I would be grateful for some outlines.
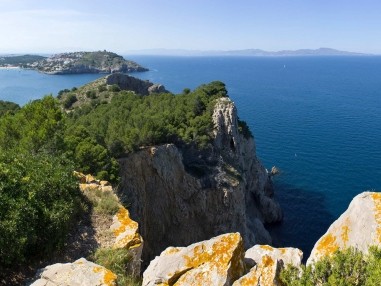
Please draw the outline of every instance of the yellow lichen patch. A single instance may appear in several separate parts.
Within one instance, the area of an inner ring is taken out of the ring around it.
[[[260,248],[264,250],[271,251],[275,250],[274,249],[274,248],[268,245],[260,245]]]
[[[342,227],[341,228],[341,238],[343,242],[345,248],[346,246],[346,245],[349,239],[349,218],[346,218],[346,219]]]
[[[99,273],[102,272],[103,268],[99,266],[95,266],[93,269],[94,274],[95,273]]]
[[[378,243],[381,243],[381,193],[374,193],[373,192],[372,197],[374,204],[374,211],[375,215],[374,215],[376,223],[377,223],[376,234],[376,238]]]
[[[204,246],[202,245],[197,245],[193,250],[193,252],[191,256],[185,255],[183,257],[185,261],[185,264],[187,268],[195,268],[204,263],[208,262],[212,262],[213,259],[212,258],[213,254],[209,254],[208,252],[204,251]]]
[[[321,256],[328,256],[332,254],[338,249],[338,245],[336,241],[336,237],[334,236],[330,233],[329,233],[325,235],[324,235],[319,242],[316,248],[319,254],[321,254]]]
[[[180,251],[181,250],[175,247],[171,247],[167,248],[164,252],[166,254],[172,254],[176,253]]]
[[[103,281],[104,285],[111,286],[117,285],[116,284],[117,275],[116,275],[111,271],[105,268],[99,266],[95,266],[94,268],[93,266],[93,272],[96,273],[101,273],[103,276]]]
[[[135,248],[140,246],[142,242],[142,238],[138,233],[134,233],[136,234],[127,235],[121,239],[117,240],[114,245],[113,248],[125,248],[130,249]]]
[[[114,234],[115,236],[119,236],[121,233],[125,232],[127,228],[132,229],[136,229],[136,231],[138,227],[138,223],[134,221],[129,217],[129,213],[127,209],[123,207],[121,207],[116,215],[118,220],[119,221],[121,225],[116,229],[114,230]]]
[[[266,255],[264,255],[261,262],[258,267],[257,272],[259,273],[260,285],[274,285],[274,281],[276,274],[276,264],[277,262],[273,260],[270,256]]]
[[[113,271],[107,270],[106,271],[104,275],[104,284],[108,286],[111,286],[116,285],[117,275],[112,272]]]
[[[275,263],[273,259],[268,255],[264,255],[262,258],[261,266],[266,267],[271,267]]]
[[[239,281],[234,282],[233,286],[249,286],[258,285],[259,280],[259,276],[257,272],[254,269],[247,274],[238,280]]]
[[[239,233],[234,233],[222,237],[211,246],[211,250],[207,250],[205,245],[201,244],[196,246],[193,250],[192,255],[184,255],[185,265],[188,268],[196,268],[202,264],[209,263],[211,268],[215,267],[217,273],[221,275],[230,268],[229,265],[231,262],[231,268],[230,272],[235,275],[239,275],[243,270],[243,266],[240,261],[243,260],[243,250],[242,241],[241,237]],[[236,253],[234,256],[234,251],[238,249],[241,253]],[[239,259],[235,259],[235,255],[240,257]]]

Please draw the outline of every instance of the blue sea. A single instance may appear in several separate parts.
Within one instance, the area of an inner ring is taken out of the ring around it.
[[[201,84],[216,80],[225,82],[231,99],[236,103],[240,118],[246,121],[255,135],[257,154],[268,169],[275,165],[281,170],[281,174],[274,179],[276,198],[280,201],[284,214],[284,222],[269,227],[276,246],[292,246],[301,248],[307,257],[317,239],[324,233],[332,222],[347,208],[349,203],[354,196],[366,190],[381,191],[381,57],[170,57],[148,56],[126,56],[151,70],[149,72],[133,74],[137,77],[164,84],[168,90],[178,94],[185,88],[194,88]],[[51,76],[27,70],[0,70],[0,99],[10,100],[22,104],[48,93],[56,94],[59,90],[81,85],[102,75],[85,75]]]

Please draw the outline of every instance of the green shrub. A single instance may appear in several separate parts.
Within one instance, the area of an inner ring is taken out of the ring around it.
[[[106,85],[101,85],[99,86],[98,87],[98,91],[101,92],[107,91],[107,89]]]
[[[116,84],[112,84],[114,85],[109,86],[109,91],[113,92],[117,92],[121,91],[120,87]]]
[[[17,104],[12,102],[0,100],[0,117],[8,113],[12,113],[13,114],[20,109],[20,106]]]
[[[361,286],[359,285],[373,286],[380,285],[381,277],[381,250],[374,247],[369,248],[369,255],[365,255],[359,251],[352,248],[334,253],[331,257],[326,257],[312,265],[307,266],[302,266],[300,270],[292,266],[287,266],[280,274],[280,280],[284,285],[301,286],[325,285],[330,286]]]
[[[16,150],[34,153],[44,151],[52,154],[61,152],[63,148],[63,133],[64,129],[63,114],[57,100],[51,96],[47,96],[42,99],[31,102],[26,105],[16,113],[6,115],[0,118],[0,150]]]
[[[131,260],[131,257],[127,249],[124,248],[118,249],[103,248],[105,249],[98,249],[95,253],[92,258],[94,262],[105,267],[113,272],[117,275],[117,282],[119,286],[135,286],[141,285],[141,281],[128,275],[126,272],[127,267]]]
[[[23,262],[37,255],[45,255],[50,254],[65,241],[69,228],[80,208],[81,197],[76,180],[73,176],[73,165],[64,158],[59,156],[54,156],[41,153],[37,154],[5,152],[3,151],[0,156],[0,266]]]
[[[86,97],[91,99],[95,99],[96,97],[96,91],[92,90],[88,90],[86,93]]]
[[[113,192],[107,191],[103,191],[99,189],[94,189],[96,190],[88,189],[90,190],[85,190],[85,195],[90,202],[94,209],[94,210],[97,214],[104,215],[112,215],[116,214],[120,207],[117,199]]]
[[[78,100],[75,94],[69,94],[66,99],[65,99],[63,104],[65,109],[68,109]]]

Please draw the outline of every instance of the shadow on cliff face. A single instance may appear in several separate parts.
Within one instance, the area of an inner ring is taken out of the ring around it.
[[[277,198],[281,206],[284,216],[283,222],[266,226],[272,237],[274,246],[279,247],[297,247],[303,251],[303,262],[307,260],[314,245],[321,236],[326,232],[328,228],[336,218],[331,215],[326,208],[325,198],[324,194],[308,190],[301,189],[287,184],[275,182],[275,187]]]

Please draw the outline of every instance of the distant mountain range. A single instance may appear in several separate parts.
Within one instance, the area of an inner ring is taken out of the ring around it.
[[[162,55],[185,56],[351,56],[358,56],[369,55],[369,54],[344,51],[328,48],[320,48],[318,49],[302,49],[294,50],[268,51],[257,49],[231,50],[226,51],[216,50],[205,51],[197,50],[168,49],[153,49],[141,50],[129,51],[125,54],[148,55]]]

